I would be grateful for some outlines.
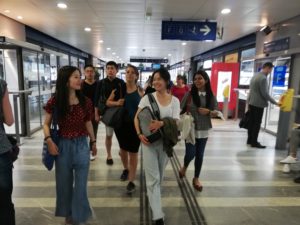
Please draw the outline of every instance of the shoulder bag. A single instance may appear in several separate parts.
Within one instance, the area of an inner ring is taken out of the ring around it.
[[[56,157],[56,156],[51,155],[49,152],[48,146],[46,141],[44,141],[43,144],[42,157],[42,161],[45,167],[50,171],[52,170]],[[57,111],[56,107],[54,107],[52,121],[50,130],[50,134],[51,138],[56,145],[58,146],[60,137],[59,135],[58,124],[57,125],[58,118]]]
[[[152,110],[147,106],[142,109],[139,113],[137,117],[139,121],[140,128],[143,135],[145,135],[149,142],[152,143],[159,140],[163,137],[161,129],[159,129],[155,132],[151,132],[149,129],[149,126],[152,120],[158,120],[160,119],[160,115],[159,108],[155,99],[151,92],[148,94],[147,94]]]

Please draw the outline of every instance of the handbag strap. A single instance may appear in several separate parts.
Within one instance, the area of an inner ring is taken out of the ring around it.
[[[59,130],[58,129],[58,111],[56,106],[53,107],[52,122],[52,126],[55,131]]]
[[[152,93],[148,93],[150,94],[147,94],[152,110],[156,118],[156,119],[160,120],[160,113],[158,105]]]

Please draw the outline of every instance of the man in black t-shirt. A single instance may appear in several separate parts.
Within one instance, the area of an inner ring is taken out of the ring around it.
[[[85,65],[84,70],[85,80],[82,82],[81,89],[84,95],[89,98],[92,102],[93,103],[93,107],[95,107],[95,100],[96,90],[97,84],[95,78],[95,71],[93,65]],[[98,127],[99,123],[95,120],[95,116],[92,120],[93,129],[95,137],[97,140],[97,135]],[[92,161],[96,158],[91,153],[90,156],[91,161]]]
[[[106,71],[107,77],[103,79],[98,82],[96,90],[95,103],[95,120],[99,122],[101,121],[101,117],[104,113],[107,107],[106,102],[110,95],[113,90],[115,90],[115,101],[119,101],[120,105],[124,103],[124,99],[123,97],[126,92],[126,85],[124,81],[116,77],[118,70],[118,65],[113,61],[109,61],[106,65]],[[107,159],[106,161],[107,165],[113,165],[113,161],[111,153],[112,140],[113,132],[113,128],[106,126],[106,138],[105,142],[107,153]]]

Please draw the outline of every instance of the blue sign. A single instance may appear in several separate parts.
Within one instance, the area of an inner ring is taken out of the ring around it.
[[[275,68],[274,66],[273,82],[273,86],[282,87],[286,86],[285,85],[285,78],[287,67],[288,66],[276,66]]]
[[[195,22],[175,21],[162,21],[162,31],[161,38],[162,40],[166,39],[173,40],[189,40],[193,41],[216,40],[217,24],[216,22]]]

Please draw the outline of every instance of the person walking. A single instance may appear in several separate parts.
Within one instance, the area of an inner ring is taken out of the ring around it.
[[[181,75],[177,75],[176,80],[176,85],[173,85],[171,89],[171,94],[178,98],[180,102],[181,102],[185,94],[189,91],[189,87],[184,83],[185,81],[184,82],[184,77]]]
[[[126,69],[126,93],[124,93],[124,102],[120,105],[118,101],[114,101],[115,93],[116,90],[113,90],[107,102],[107,106],[114,106],[121,105],[125,108],[125,112],[123,120],[121,126],[114,130],[119,143],[120,149],[120,155],[124,168],[120,178],[123,181],[129,180],[128,184],[126,189],[128,194],[135,192],[135,187],[134,180],[135,180],[138,161],[138,153],[140,142],[134,127],[134,118],[142,95],[144,94],[139,91],[137,84],[138,76],[139,76],[138,69],[132,65],[128,65]]]
[[[9,100],[7,85],[4,80],[0,80],[0,116],[1,120],[0,137],[0,198],[0,223],[8,225],[15,225],[15,214],[14,205],[12,201],[13,181],[13,163],[10,157],[10,151],[12,147],[6,135],[3,124],[10,126],[14,123],[14,119],[11,106]]]
[[[186,152],[184,158],[184,164],[179,171],[179,176],[180,178],[184,177],[187,169],[191,161],[195,158],[194,167],[195,168],[193,181],[192,182],[193,186],[196,190],[201,192],[203,188],[202,184],[200,183],[199,178],[201,172],[203,161],[206,144],[209,136],[209,131],[212,127],[211,116],[217,116],[217,102],[215,97],[212,91],[209,76],[204,70],[200,70],[194,74],[193,79],[193,83],[190,92],[186,93],[181,103],[182,112],[186,112],[188,108],[190,113],[194,120],[195,128],[195,144],[185,141]]]
[[[93,109],[91,100],[84,96],[80,90],[81,84],[80,72],[78,68],[71,66],[65,66],[59,69],[57,81],[55,96],[49,99],[45,107],[45,119],[43,128],[45,137],[44,139],[48,145],[49,153],[57,157],[55,162],[56,192],[56,208],[55,215],[61,217],[65,217],[65,224],[80,224],[84,223],[90,218],[92,214],[87,195],[87,184],[90,160],[90,149],[88,143],[87,136],[89,136],[92,147],[93,156],[97,155],[96,142],[91,121],[93,114]],[[58,147],[52,140],[50,134],[50,128],[53,116],[57,117],[57,122],[59,129],[60,138]]]
[[[145,95],[140,101],[134,122],[135,122],[135,128],[139,138],[141,140],[143,153],[143,161],[146,179],[147,193],[151,209],[152,209],[152,215],[156,225],[164,225],[164,214],[162,210],[161,199],[161,184],[163,180],[164,171],[168,161],[168,156],[164,148],[163,138],[151,143],[150,143],[146,137],[141,132],[138,116],[139,112],[146,106],[151,107],[148,95]],[[149,130],[154,132],[165,126],[164,119],[170,117],[179,121],[180,107],[179,99],[169,94],[170,76],[169,72],[166,69],[162,68],[155,71],[152,76],[153,86],[156,90],[152,94],[157,103],[160,113],[160,120],[154,120],[150,123]]]
[[[250,92],[248,97],[249,107],[249,120],[248,135],[247,144],[255,148],[265,148],[267,147],[258,142],[258,135],[260,130],[264,109],[264,108],[268,106],[268,101],[275,105],[279,106],[279,104],[269,95],[268,90],[268,85],[267,76],[272,72],[273,66],[272,62],[268,62],[263,64],[262,71],[258,73],[251,79],[250,84]]]
[[[97,83],[95,79],[95,70],[93,66],[94,65],[87,64],[89,65],[85,65],[84,70],[85,80],[82,82],[81,89],[84,95],[89,98],[92,102],[93,106],[93,110],[95,106],[95,98]],[[97,140],[97,134],[99,122],[98,123],[95,119],[95,117],[93,114],[92,121],[93,129],[95,137],[95,140]],[[92,151],[92,144],[90,147],[91,154],[90,152],[90,159],[91,161],[95,160],[95,156],[93,156]]]
[[[112,91],[116,89],[116,94],[114,98],[115,101],[119,101],[119,104],[123,104],[124,100],[120,97],[120,93],[125,93],[126,91],[126,86],[124,81],[116,77],[118,70],[118,65],[113,61],[109,61],[106,65],[106,71],[107,77],[103,79],[97,84],[95,100],[95,120],[98,122],[102,121],[101,120],[101,116],[105,113],[105,109],[108,107],[106,103]],[[113,161],[111,152],[113,132],[115,130],[111,127],[107,126],[105,126],[106,130],[106,135],[105,144],[107,153],[107,157],[106,164],[109,165],[113,165]]]

